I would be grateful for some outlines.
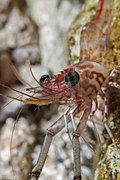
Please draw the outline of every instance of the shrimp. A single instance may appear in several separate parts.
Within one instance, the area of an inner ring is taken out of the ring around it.
[[[40,78],[40,82],[37,81],[39,87],[31,87],[26,90],[26,92],[21,92],[0,83],[0,85],[6,89],[11,89],[11,90],[23,95],[22,99],[1,93],[0,96],[5,96],[10,98],[24,103],[25,104],[31,104],[42,105],[56,103],[65,104],[66,108],[67,107],[61,117],[48,128],[47,132],[40,155],[37,162],[30,175],[30,179],[34,180],[39,178],[43,168],[53,137],[65,127],[68,131],[68,123],[72,122],[73,128],[73,136],[72,141],[74,164],[74,180],[78,180],[82,179],[80,165],[80,146],[79,137],[81,136],[85,137],[83,130],[86,124],[89,117],[94,115],[97,109],[97,97],[99,95],[103,98],[105,102],[103,122],[115,145],[115,142],[111,132],[106,123],[108,115],[107,104],[105,89],[108,85],[114,85],[110,81],[112,76],[113,78],[120,68],[115,68],[110,74],[104,65],[104,62],[107,61],[107,56],[109,48],[108,46],[109,34],[109,30],[112,18],[112,11],[113,1],[109,0],[99,0],[100,7],[93,18],[91,22],[87,23],[83,28],[80,35],[80,54],[79,63],[73,65],[66,69],[62,71],[53,78],[48,75],[44,75]],[[76,123],[75,117],[80,113],[82,114]],[[96,104],[95,108],[93,110],[93,103]]]

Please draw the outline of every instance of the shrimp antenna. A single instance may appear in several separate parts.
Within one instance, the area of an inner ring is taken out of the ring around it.
[[[13,99],[3,105],[0,109],[0,110],[4,109],[4,108],[15,100],[16,99]],[[22,95],[15,97],[18,98]]]
[[[9,98],[13,100],[16,100],[24,103],[24,100],[21,100],[17,98],[6,94],[0,93],[0,96],[3,96]]]
[[[32,88],[32,86],[23,78],[14,65],[11,65],[11,67],[13,71],[16,76],[22,83],[27,85]]]
[[[28,59],[27,63],[29,67],[30,72],[33,78],[37,83],[38,84],[40,85],[39,81],[38,81],[34,75],[32,70],[30,61]]]
[[[15,178],[15,174],[16,174],[13,166],[13,162],[12,151],[13,137],[15,129],[15,127],[18,121],[18,119],[23,109],[23,106],[18,113],[14,123],[11,135],[10,140],[10,158],[12,169],[13,175]]]
[[[0,86],[1,86],[6,89],[8,89],[21,94],[27,96],[31,98],[32,98],[34,97],[32,96],[30,95],[25,93],[13,88],[8,86],[1,83],[0,82]],[[35,96],[34,99],[39,99],[36,97]],[[6,95],[7,96],[5,97],[9,97],[9,95]],[[2,94],[3,93],[0,93],[1,96]],[[5,94],[3,94],[4,97],[5,95]],[[14,99],[13,97],[12,99]],[[12,96],[11,95],[11,97],[12,97]]]

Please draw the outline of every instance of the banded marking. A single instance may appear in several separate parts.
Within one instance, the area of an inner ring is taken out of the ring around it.
[[[88,64],[84,65],[78,65],[77,68],[81,70],[84,69],[90,68],[90,69],[94,68],[94,65],[92,64]]]
[[[95,71],[92,71],[89,77],[91,79],[96,79],[96,80],[99,84],[101,86],[105,80],[105,78],[102,73],[99,73]],[[93,76],[96,75],[96,77]]]
[[[94,92],[95,96],[98,92],[98,90],[95,85],[91,84],[90,84],[85,88],[86,94],[88,90],[89,92],[91,89],[91,93],[90,91],[88,95],[87,93],[87,96],[92,96],[94,91],[95,93]]]

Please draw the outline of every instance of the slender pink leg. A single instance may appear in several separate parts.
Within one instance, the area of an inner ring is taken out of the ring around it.
[[[74,166],[74,180],[81,180],[82,177],[81,176],[80,159],[80,145],[79,138],[82,133],[83,130],[86,124],[88,117],[90,114],[91,110],[91,106],[89,107],[87,107],[84,111],[84,113],[78,124],[76,129],[73,133],[73,150]]]
[[[53,125],[48,128],[47,132],[43,145],[42,149],[40,154],[36,165],[33,169],[31,174],[31,178],[29,179],[34,180],[35,180],[39,178],[40,175],[46,159],[47,157],[47,153],[48,155],[49,148],[51,144],[53,137],[54,136],[65,127],[64,115],[62,115]],[[79,105],[78,107],[77,106],[73,113],[74,115],[78,113],[80,109],[78,109],[82,106]],[[66,119],[66,120],[68,124],[71,120],[71,117],[69,116]],[[69,111],[68,114],[69,115]]]
[[[104,95],[105,106],[104,109],[104,115],[103,122],[106,129],[109,135],[112,140],[113,143],[116,148],[117,148],[114,137],[112,132],[107,124],[108,116],[108,103],[106,98]],[[106,94],[104,90],[103,93],[105,95]]]
[[[92,101],[95,103],[94,110],[93,107],[91,113],[90,118],[93,124],[96,134],[97,139],[100,145],[101,148],[102,146],[102,145],[98,131],[95,123],[93,117],[94,116],[96,111],[98,108],[98,101],[96,100],[97,101]]]
[[[33,169],[31,175],[30,173],[31,177],[30,179],[32,180],[35,180],[39,178],[40,175],[44,165],[49,149],[50,146],[54,135],[56,135],[65,125],[65,123],[63,119],[63,117],[64,119],[63,114],[53,125],[48,128],[47,133],[45,137],[44,143],[43,144],[42,149],[40,154],[36,165]],[[68,118],[67,120],[69,123],[70,119],[70,118]]]
[[[53,135],[48,131],[47,135],[46,135],[42,149],[38,160],[36,165],[33,169],[31,174],[30,172],[30,180],[34,180],[38,179],[40,175],[46,159],[50,145],[51,144]]]

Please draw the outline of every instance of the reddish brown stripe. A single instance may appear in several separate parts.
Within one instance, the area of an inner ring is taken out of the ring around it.
[[[81,69],[90,68],[91,68],[91,69],[95,66],[91,64],[87,64],[85,65],[78,65],[77,67]]]
[[[104,117],[107,119],[108,117],[108,115],[105,111]]]
[[[93,93],[94,90],[97,95],[98,90],[97,90],[95,85],[90,84],[86,89],[85,87],[85,91],[86,91],[91,88],[92,92],[91,90],[90,94],[86,95],[88,96],[91,96]]]
[[[101,86],[105,79],[102,73],[99,73],[95,71],[92,71],[89,77],[91,79],[95,78],[94,77],[94,73],[97,77],[96,78],[96,80],[99,84]],[[100,77],[102,79],[102,83],[100,79]]]

